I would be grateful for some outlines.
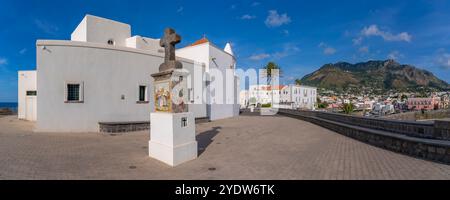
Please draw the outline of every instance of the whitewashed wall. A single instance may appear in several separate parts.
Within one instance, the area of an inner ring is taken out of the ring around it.
[[[160,47],[159,39],[154,39],[145,37],[137,36],[133,36],[133,37],[126,39],[127,47],[145,50],[158,55],[164,56],[164,48]]]
[[[206,71],[210,77],[217,76],[214,74],[221,74],[222,78],[216,77],[208,80],[211,82],[206,93],[207,97],[207,113],[211,120],[216,120],[233,117],[239,115],[239,90],[238,85],[236,82],[238,79],[232,71],[232,76],[226,76],[226,69],[230,69],[230,66],[235,67],[235,60],[230,54],[226,53],[221,49],[209,43],[206,43],[198,45],[185,47],[176,51],[177,56],[189,59],[196,60],[194,61],[205,63]]]
[[[215,79],[216,83],[213,81],[211,82],[210,87],[217,83],[218,86],[223,86],[222,91],[220,91],[224,93],[217,92],[211,96],[210,103],[209,115],[211,120],[215,120],[233,117],[236,116],[236,107],[238,95],[235,89],[236,79],[233,72],[230,77],[226,74],[232,72],[226,70],[233,66],[234,68],[234,58],[230,55],[226,53],[222,50],[213,45],[209,45],[210,58],[209,63],[210,74],[212,69],[219,70],[223,76],[222,79],[222,83],[218,83],[219,79]]]
[[[148,121],[150,113],[153,109],[153,88],[153,79],[150,75],[157,72],[160,65],[163,61],[163,57],[151,54],[146,51],[107,45],[82,42],[64,41],[37,41],[37,88],[39,97],[38,104],[38,119],[36,127],[37,131],[86,132],[98,132],[98,122],[135,121]],[[64,103],[65,81],[84,82],[84,103]],[[138,88],[139,84],[146,84],[149,88],[149,96],[150,104],[137,104]],[[193,67],[193,61],[181,59],[185,67]],[[124,100],[120,99],[122,95],[126,96]],[[197,112],[194,107],[192,112]]]
[[[114,40],[116,46],[126,47],[126,39],[131,37],[131,26],[127,24],[103,18],[95,16],[90,15],[86,15],[82,21],[71,35],[71,40],[74,41],[90,42],[95,43],[106,44],[110,39]]]
[[[198,45],[185,47],[180,49],[176,49],[176,54],[179,58],[180,57],[196,61],[197,62],[206,64],[205,65],[205,71],[209,73],[209,62],[210,58],[209,51],[209,44],[207,43],[206,43]]]
[[[189,111],[194,111],[194,117],[197,118],[204,118],[208,116],[207,111],[206,102],[203,101],[203,92],[205,87],[205,83],[203,80],[203,76],[205,73],[205,65],[202,63],[195,63],[192,65],[186,65],[182,67],[189,71],[190,75],[190,83],[188,83],[188,87],[189,89],[193,89],[193,93],[187,95],[189,96],[193,95],[189,100]],[[191,102],[192,99],[195,102]]]
[[[301,86],[291,86],[292,100],[295,104],[294,106],[297,108],[311,109],[311,110],[315,108],[315,106],[317,99],[317,90],[315,87]],[[297,89],[297,92],[293,91]]]
[[[26,117],[26,91],[36,91],[37,89],[36,71],[18,71],[18,118],[21,119],[25,119]],[[35,107],[34,113],[38,112],[37,111]]]

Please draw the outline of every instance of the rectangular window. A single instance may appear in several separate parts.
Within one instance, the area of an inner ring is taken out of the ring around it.
[[[148,96],[147,98],[148,92],[148,87],[145,85],[140,85],[138,86],[138,90],[137,103],[139,104],[143,104],[148,103]]]
[[[194,92],[193,88],[189,88],[188,91],[188,97],[189,101],[193,103],[195,101],[194,98]]]
[[[67,84],[67,101],[80,101],[80,84]]]
[[[26,91],[26,96],[37,96],[37,91]]]
[[[83,82],[65,82],[64,97],[65,104],[66,103],[83,103],[84,101],[84,93],[83,95],[84,90],[84,86]]]
[[[146,86],[139,86],[139,101],[143,102],[144,101],[146,100]]]

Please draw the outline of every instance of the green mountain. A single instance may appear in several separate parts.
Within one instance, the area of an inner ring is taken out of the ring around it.
[[[408,65],[399,64],[393,60],[387,60],[385,61],[370,61],[362,63],[352,64],[344,62],[340,62],[333,64],[327,64],[323,66],[318,70],[305,76],[301,80],[302,84],[336,90],[345,90],[351,88],[356,88],[369,87],[375,89],[388,90],[392,89],[397,90],[403,90],[419,88],[425,88],[439,90],[446,90],[450,89],[450,85],[446,82],[434,76],[431,72]]]

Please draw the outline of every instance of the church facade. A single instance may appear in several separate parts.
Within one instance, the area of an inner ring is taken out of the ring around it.
[[[164,48],[160,47],[159,39],[131,35],[131,27],[127,24],[90,15],[86,15],[82,21],[71,35],[71,40],[38,40],[36,44],[37,65],[35,72],[26,72],[19,71],[19,75],[26,74],[37,81],[29,81],[26,77],[19,80],[19,102],[24,101],[19,106],[19,118],[28,119],[22,116],[28,116],[27,112],[34,112],[36,116],[28,120],[36,120],[35,131],[40,132],[99,132],[99,123],[108,122],[141,122],[150,120],[150,113],[154,111],[153,86],[153,79],[150,75],[158,72],[159,65],[164,62]],[[239,78],[234,75],[236,60],[229,44],[223,49],[219,48],[204,38],[189,46],[176,50],[177,59],[183,64],[183,68],[193,75],[188,81],[189,112],[193,112],[196,118],[206,118],[214,120],[232,117],[239,115],[238,95],[239,91]],[[217,93],[216,88],[211,88],[214,84],[231,86],[232,92],[222,96],[229,99],[216,104]],[[224,78],[216,79],[210,72],[225,70],[233,75]],[[29,99],[27,94],[34,94],[35,100],[33,109],[27,109]]]

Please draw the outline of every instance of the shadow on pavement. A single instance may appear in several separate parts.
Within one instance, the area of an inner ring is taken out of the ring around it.
[[[196,136],[196,139],[198,143],[198,155],[200,156],[213,141],[213,138],[219,133],[222,128],[220,127],[213,127],[212,129],[201,133]]]

